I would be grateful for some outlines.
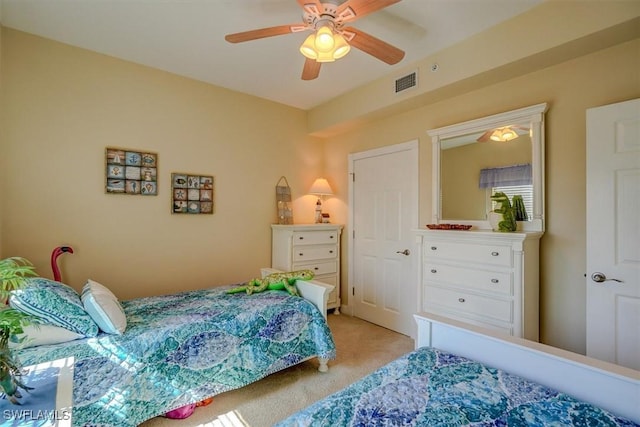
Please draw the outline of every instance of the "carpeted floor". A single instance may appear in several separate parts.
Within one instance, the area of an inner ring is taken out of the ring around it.
[[[197,408],[193,415],[183,420],[175,420],[158,417],[143,423],[141,427],[239,427],[243,426],[260,427],[268,427],[315,401],[335,392],[401,355],[414,349],[414,341],[408,337],[350,316],[329,314],[328,320],[337,348],[337,358],[329,363],[329,373],[319,373],[317,360],[311,360],[272,375],[246,387],[216,396],[210,405]]]

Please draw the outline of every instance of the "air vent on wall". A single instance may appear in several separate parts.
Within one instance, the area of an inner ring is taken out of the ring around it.
[[[395,80],[395,94],[411,88],[417,86],[417,71],[413,72]]]

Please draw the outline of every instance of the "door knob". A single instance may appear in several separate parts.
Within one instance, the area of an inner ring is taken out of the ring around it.
[[[404,251],[396,251],[396,253],[405,255],[406,256],[410,255],[410,253],[409,249],[405,249]]]
[[[600,283],[607,281],[613,281],[622,283],[622,281],[618,279],[608,279],[605,274],[598,272],[596,272],[591,275],[591,279],[595,282]]]

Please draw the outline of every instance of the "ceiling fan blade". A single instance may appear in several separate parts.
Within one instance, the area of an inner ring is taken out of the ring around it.
[[[490,136],[493,134],[494,130],[495,129],[490,129],[481,135],[476,141],[479,142],[486,142],[490,141]]]
[[[343,35],[347,40],[350,45],[363,51],[390,65],[396,64],[404,58],[405,52],[367,33],[349,26],[343,30]]]
[[[343,22],[349,22],[362,17],[399,2],[400,0],[347,0],[337,8],[337,16],[342,18]],[[305,0],[299,0],[300,2]]]
[[[312,59],[307,58],[304,64],[302,75],[302,80],[312,80],[318,77],[320,71],[321,63],[316,61]]]
[[[323,8],[320,1],[316,0],[297,0],[298,4],[302,7],[304,11],[312,14],[317,15],[321,14],[323,10]]]
[[[244,42],[269,37],[287,34],[299,31],[304,28],[304,24],[296,24],[294,25],[284,25],[259,29],[236,33],[226,35],[225,40],[232,43]]]

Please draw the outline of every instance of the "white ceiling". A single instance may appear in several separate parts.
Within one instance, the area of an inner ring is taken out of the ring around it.
[[[298,49],[308,32],[296,33],[231,45],[223,39],[225,34],[261,28],[302,22],[302,10],[295,0],[0,0],[0,14],[2,25],[72,45],[199,80],[306,110],[359,86],[384,76],[397,74],[408,66],[438,51],[525,11],[544,0],[405,0],[351,23],[356,27],[405,51],[405,58],[398,64],[390,66],[356,49],[339,61],[323,65],[318,79],[303,82],[300,77],[304,60]]]

